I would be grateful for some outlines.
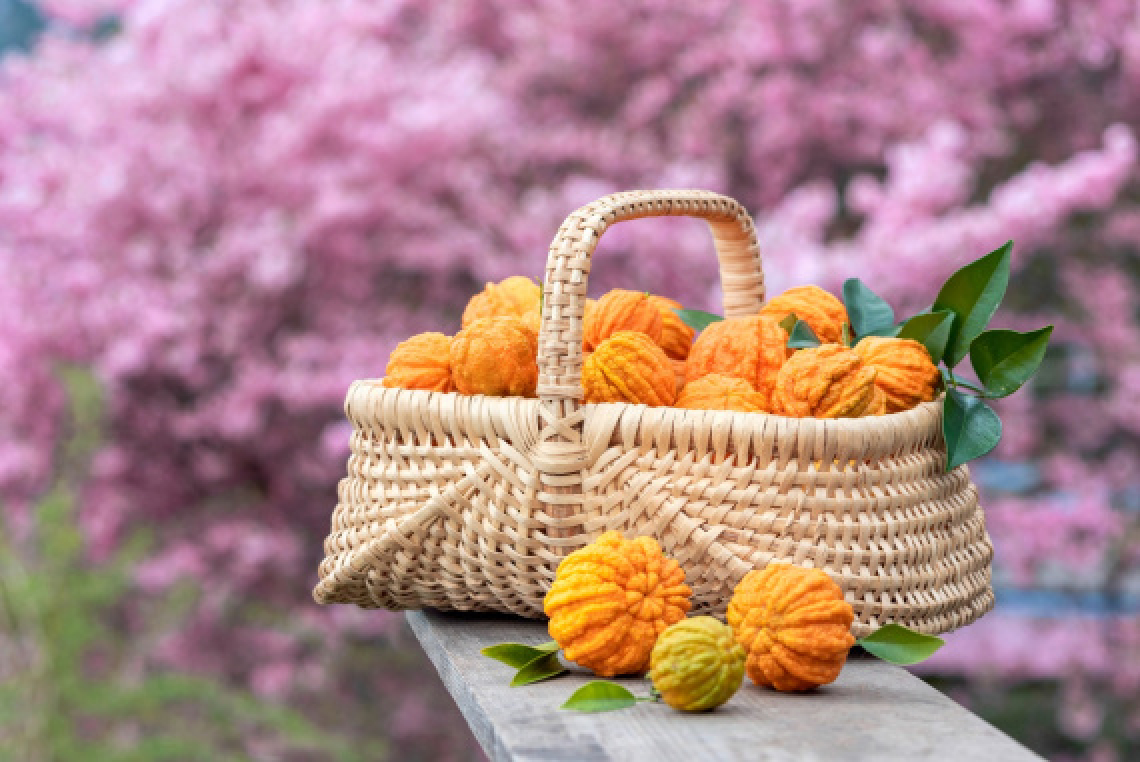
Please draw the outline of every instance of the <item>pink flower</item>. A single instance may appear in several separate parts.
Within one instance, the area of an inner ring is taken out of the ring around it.
[[[27,507],[50,485],[67,419],[58,367],[92,368],[104,390],[103,445],[81,485],[81,522],[92,557],[105,558],[137,527],[154,534],[152,556],[135,571],[136,592],[146,599],[185,581],[202,592],[189,621],[145,656],[243,682],[266,694],[320,683],[340,646],[358,637],[395,637],[397,614],[315,610],[308,596],[351,433],[340,408],[351,380],[380,376],[394,343],[419,330],[456,331],[465,299],[485,281],[517,273],[541,277],[550,240],[567,213],[603,194],[635,187],[704,186],[740,198],[755,215],[769,294],[805,282],[837,290],[845,277],[860,276],[905,315],[928,307],[948,273],[1011,238],[1016,240],[1009,304],[994,324],[1020,330],[1056,322],[1053,350],[1041,379],[999,405],[1007,430],[997,457],[1039,467],[1042,479],[1023,495],[990,488],[981,496],[995,544],[998,590],[1046,586],[1092,591],[1137,574],[1135,437],[1140,430],[1140,334],[1134,261],[1140,239],[1134,126],[1140,107],[1140,39],[1131,2],[947,0],[910,5],[870,2],[665,4],[660,0],[442,3],[274,0],[53,0],[44,6],[60,22],[32,54],[0,62],[0,493],[6,527],[28,528]],[[1105,676],[1134,642],[1132,630],[1115,620],[1018,618],[999,612],[954,637],[930,669],[1014,677]],[[694,308],[719,309],[721,288],[707,226],[689,219],[627,223],[607,230],[591,269],[591,295],[619,285],[667,294]],[[270,642],[244,618],[252,601],[274,614],[289,644]],[[107,13],[120,17],[121,30],[94,43],[88,28]],[[1095,725],[1074,692],[1069,720],[1078,735]],[[412,732],[423,723],[411,703],[394,725]],[[1110,678],[1125,686],[1136,676],[1121,668]]]

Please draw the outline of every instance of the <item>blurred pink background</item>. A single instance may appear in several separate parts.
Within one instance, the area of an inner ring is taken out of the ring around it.
[[[309,596],[349,442],[340,404],[351,380],[381,375],[393,344],[417,330],[456,331],[465,299],[486,280],[542,273],[548,243],[566,213],[600,195],[627,188],[702,187],[738,197],[756,216],[770,293],[807,282],[833,289],[858,275],[907,315],[928,305],[947,274],[1013,237],[1015,274],[999,325],[1024,329],[1055,322],[1053,346],[1035,383],[998,406],[1007,432],[996,454],[974,465],[995,546],[998,607],[919,669],[937,685],[1049,758],[1107,761],[1140,757],[1140,188],[1135,130],[1140,113],[1140,8],[1130,0],[931,0],[774,0],[766,3],[561,0],[462,2],[247,0],[4,0],[0,8],[0,276],[0,487],[5,533],[17,545],[37,531],[33,507],[52,483],[68,418],[57,368],[75,365],[92,371],[106,399],[102,441],[75,486],[86,569],[99,570],[141,529],[150,538],[119,595],[99,608],[131,674],[190,672],[264,705],[290,707],[339,738],[379,740],[393,759],[475,759],[480,752],[396,613],[315,607]],[[615,285],[663,293],[701,310],[720,308],[714,254],[701,223],[649,221],[617,227],[603,240],[590,288],[596,295]],[[250,758],[310,758],[295,742],[244,732],[217,742]],[[155,615],[173,594],[177,614]]]

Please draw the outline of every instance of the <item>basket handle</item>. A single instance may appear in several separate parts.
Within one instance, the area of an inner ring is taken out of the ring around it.
[[[577,414],[582,396],[581,380],[583,319],[591,257],[603,233],[611,225],[625,220],[661,216],[688,216],[704,219],[710,227],[718,259],[724,297],[724,310],[727,317],[747,316],[758,312],[764,301],[764,282],[760,255],[752,219],[742,205],[727,196],[700,190],[654,190],[621,192],[606,196],[573,212],[561,226],[550,247],[545,276],[543,312],[538,342],[538,392],[544,411],[543,441],[580,442],[581,418]]]

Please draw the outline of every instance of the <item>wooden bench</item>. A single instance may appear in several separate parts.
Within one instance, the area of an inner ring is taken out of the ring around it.
[[[511,689],[512,668],[481,655],[480,649],[501,642],[541,643],[549,640],[544,623],[503,616],[414,611],[406,615],[409,624],[491,761],[550,762],[753,760],[892,760],[912,762],[920,760],[1023,762],[1040,758],[905,670],[866,656],[851,659],[837,682],[811,694],[779,694],[747,682],[728,704],[709,714],[684,714],[659,703],[641,703],[631,708],[607,713],[585,714],[558,708],[579,686],[596,677],[581,670],[540,683]],[[644,678],[618,679],[639,697],[649,695],[650,683]]]

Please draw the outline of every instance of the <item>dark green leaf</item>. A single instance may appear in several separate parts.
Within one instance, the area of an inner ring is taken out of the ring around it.
[[[798,321],[798,318],[795,313],[789,313],[784,319],[779,322],[780,327],[788,334],[790,335]]]
[[[559,675],[567,671],[566,668],[558,658],[557,653],[549,653],[535,659],[521,668],[509,684],[513,687],[526,685]]]
[[[850,278],[843,284],[843,298],[856,339],[869,335],[887,335],[876,332],[894,328],[894,309],[884,300],[857,278]]]
[[[485,656],[492,658],[517,669],[521,669],[537,659],[552,653],[556,653],[559,649],[558,645],[554,640],[537,646],[515,643],[504,643],[495,645],[482,649],[481,653]]]
[[[600,680],[588,683],[580,688],[563,704],[561,708],[587,712],[601,712],[617,710],[627,708],[635,705],[637,701],[636,697],[628,690],[622,686],[615,683]]]
[[[1053,327],[1051,325],[1033,332],[1021,333],[1009,330],[992,330],[983,332],[971,345],[970,356],[973,367],[988,394],[997,397],[1004,397],[1016,391],[1035,373],[1044,357]]]
[[[957,316],[952,326],[944,359],[948,367],[953,367],[968,354],[971,343],[983,331],[995,312],[1005,293],[1010,274],[1011,253],[1013,242],[1009,241],[1001,247],[959,270],[948,279],[940,291],[933,306],[933,310],[949,310]]]
[[[700,310],[690,309],[675,309],[674,311],[681,319],[688,326],[699,332],[703,330],[713,323],[725,320],[722,316]]]
[[[857,644],[879,658],[894,664],[907,665],[918,663],[928,658],[944,645],[944,641],[938,637],[919,633],[897,624],[892,623],[885,625],[866,637],[858,640]]]
[[[797,320],[790,334],[787,346],[793,349],[798,349],[818,347],[821,343],[807,323]]]
[[[915,340],[923,344],[930,354],[933,361],[936,365],[942,361],[955,318],[954,313],[946,310],[920,314],[907,320],[902,326],[898,333],[898,338],[907,338]]]
[[[979,398],[966,395],[956,389],[948,389],[945,397],[943,429],[947,450],[947,472],[962,464],[988,453],[994,449],[1000,440],[1002,431],[1001,421],[995,412]]]

